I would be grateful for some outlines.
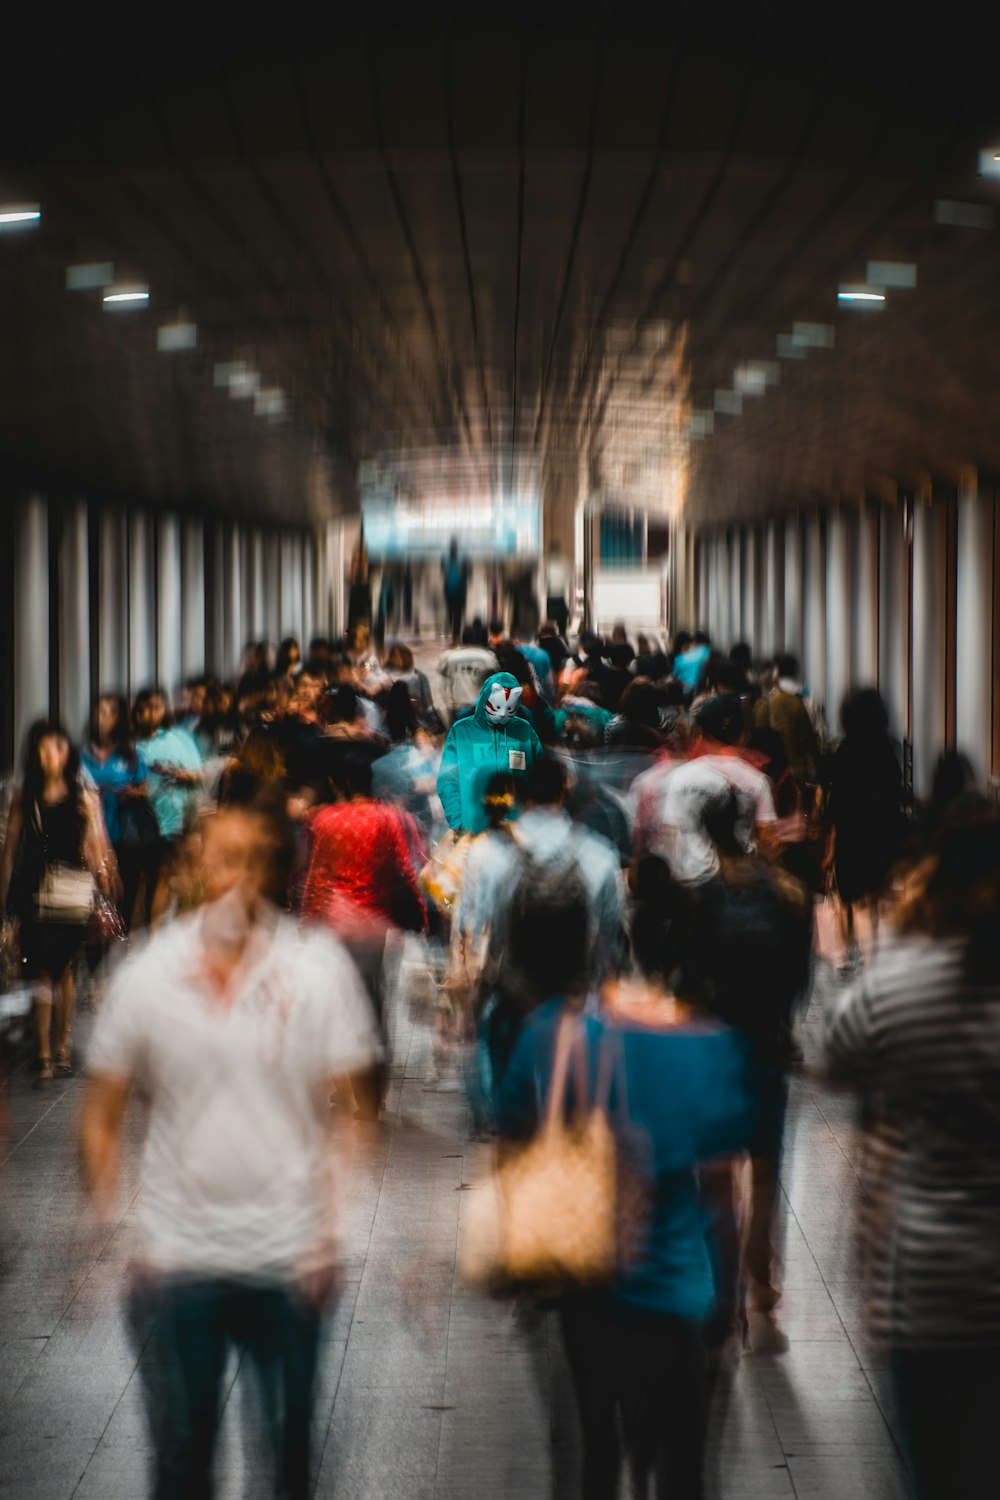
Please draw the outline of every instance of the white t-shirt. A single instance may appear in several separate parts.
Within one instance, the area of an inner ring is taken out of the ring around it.
[[[461,646],[445,652],[440,659],[438,670],[445,683],[449,704],[453,710],[476,704],[485,679],[499,670],[496,656],[486,648],[470,646]]]
[[[330,935],[300,931],[293,920],[275,912],[273,927],[258,927],[237,996],[228,1005],[220,1001],[201,972],[203,911],[172,923],[116,971],[98,1016],[88,1058],[91,1073],[133,1078],[149,1095],[150,1107],[140,1206],[145,1255],[160,1270],[239,1275],[288,1275],[318,1245],[327,1213],[328,1080],[367,1065],[378,1054],[377,1036],[370,1005],[352,960]]]
[[[569,599],[571,583],[571,571],[566,561],[559,557],[553,557],[548,560],[546,567],[546,587],[547,597]]]
[[[776,822],[776,813],[769,783],[765,775],[735,755],[706,755],[686,762],[669,771],[661,782],[661,797],[655,832],[650,840],[651,850],[666,860],[676,880],[687,883],[697,883],[713,878],[719,867],[718,857],[710,838],[702,826],[702,809],[728,785],[735,792],[739,808],[736,835],[743,849],[753,848],[753,830],[756,825]]]

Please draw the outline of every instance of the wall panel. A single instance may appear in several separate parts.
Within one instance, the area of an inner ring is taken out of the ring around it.
[[[89,530],[87,506],[83,501],[67,506],[63,515],[58,567],[59,571],[59,702],[60,716],[72,737],[78,740],[87,721],[90,705],[91,691]]]
[[[50,713],[49,651],[49,529],[48,506],[41,496],[33,496],[19,503],[15,512],[14,541],[14,600],[15,638],[14,661],[14,743],[16,759],[19,765],[26,732],[32,722]]]

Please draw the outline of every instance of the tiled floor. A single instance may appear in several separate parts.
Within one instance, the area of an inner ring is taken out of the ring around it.
[[[549,1319],[471,1294],[455,1282],[455,1251],[462,1190],[476,1167],[461,1094],[425,1089],[431,1041],[426,1027],[402,1011],[397,1018],[394,1079],[386,1119],[360,1149],[345,1207],[348,1282],[324,1343],[317,1421],[317,1495],[349,1499],[526,1500],[577,1493],[579,1444],[556,1332]],[[10,1131],[0,1183],[0,1496],[5,1500],[61,1500],[144,1495],[148,1452],[134,1355],[124,1329],[119,1298],[132,1243],[142,1117],[136,1108],[129,1119],[122,1218],[112,1234],[92,1237],[79,1198],[74,1137],[82,1084],[75,1080],[37,1094],[23,1070],[8,1083]],[[852,1223],[858,1187],[850,1102],[800,1080],[794,1085],[785,1174],[787,1352],[746,1355],[717,1391],[709,1458],[709,1494],[716,1497],[820,1497],[824,1500],[898,1500],[907,1495],[882,1366],[864,1347],[859,1286],[852,1259]],[[220,1494],[234,1500],[253,1495],[259,1470],[241,1445],[239,1410],[247,1395],[234,1361],[219,1457]],[[807,1058],[813,1051],[817,1013],[832,982],[824,969],[804,1030]]]

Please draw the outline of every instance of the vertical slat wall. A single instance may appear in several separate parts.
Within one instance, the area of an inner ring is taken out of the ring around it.
[[[877,684],[888,709],[892,737],[908,746],[916,796],[928,796],[938,755],[951,746],[969,756],[980,784],[1000,798],[1000,491],[995,483],[969,473],[956,493],[924,489],[888,503],[863,500],[768,521],[763,530],[732,525],[700,530],[695,555],[699,624],[707,624],[715,643],[725,650],[743,633],[759,655],[784,647],[801,657],[806,682],[835,734],[842,697],[852,687]]]
[[[27,496],[1,508],[0,577],[7,620],[0,645],[0,777],[13,769],[26,731],[34,719],[58,712],[74,738],[81,734],[93,695],[99,691],[134,691],[158,681],[172,692],[181,681],[209,667],[228,677],[236,673],[246,640],[293,633],[306,637],[339,627],[339,613],[327,617],[329,602],[341,593],[340,581],[326,578],[329,555],[310,533],[215,521]]]

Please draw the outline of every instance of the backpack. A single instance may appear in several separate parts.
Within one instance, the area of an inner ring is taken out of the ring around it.
[[[502,949],[488,963],[485,977],[488,989],[496,993],[500,1008],[508,1014],[520,1018],[527,1014],[537,1002],[532,976],[519,967],[511,955],[510,935],[528,912],[578,902],[589,906],[589,892],[579,864],[575,837],[571,835],[558,855],[550,859],[539,860],[523,846],[518,846],[517,867],[513,876],[515,882],[508,910],[506,934]]]

